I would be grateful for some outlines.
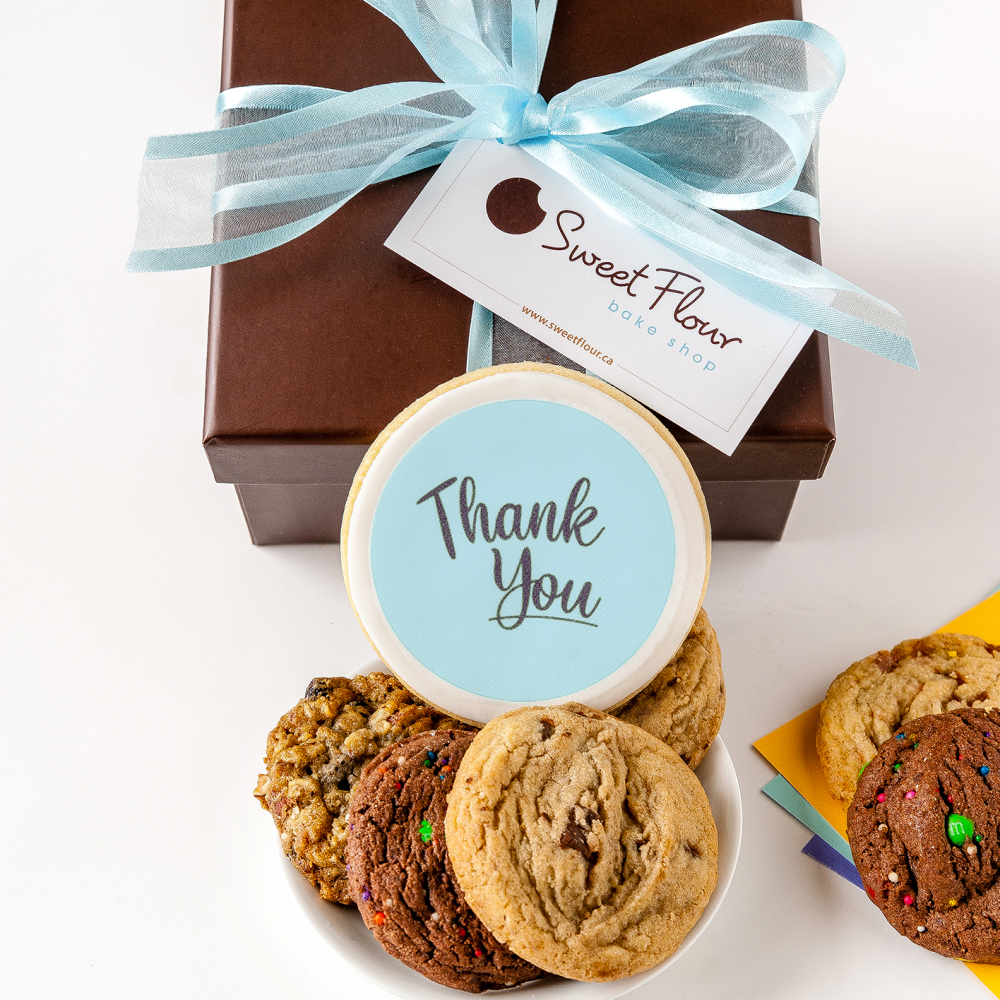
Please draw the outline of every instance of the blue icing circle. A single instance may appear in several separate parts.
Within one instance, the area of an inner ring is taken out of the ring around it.
[[[597,683],[630,659],[653,631],[670,593],[675,561],[675,534],[668,503],[656,475],[630,441],[602,421],[570,406],[540,400],[503,400],[474,407],[448,418],[424,434],[395,466],[377,502],[370,541],[371,576],[382,609],[397,638],[427,669],[462,690],[493,699],[528,702],[562,697]]]

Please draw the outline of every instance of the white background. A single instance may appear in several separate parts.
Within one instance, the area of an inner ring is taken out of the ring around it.
[[[21,4],[5,15],[0,485],[2,668],[0,695],[0,981],[9,997],[379,997],[379,992],[341,967],[297,911],[280,873],[272,824],[251,796],[267,732],[314,675],[351,672],[370,655],[345,597],[336,547],[252,548],[232,488],[215,484],[200,446],[208,273],[127,275],[122,271],[135,224],[135,185],[146,135],[210,127],[219,66],[222,0]],[[730,702],[723,729],[742,782],[745,807],[744,853],[729,898],[709,932],[668,972],[634,997],[970,997],[988,994],[963,967],[900,940],[861,893],[798,852],[809,834],[757,791],[772,773],[749,744],[820,699],[833,675],[859,656],[938,627],[1000,585],[998,346],[995,293],[998,141],[991,93],[999,18],[994,0],[945,5],[919,0],[806,0],[806,16],[832,30],[848,52],[848,74],[822,130],[823,251],[828,266],[899,307],[908,320],[923,371],[919,374],[832,342],[838,442],[824,480],[803,485],[782,543],[718,543],[706,606],[721,636]]]

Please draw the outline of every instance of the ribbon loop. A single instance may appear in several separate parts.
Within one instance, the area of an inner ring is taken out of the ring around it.
[[[797,20],[754,24],[609,75],[582,81],[546,103],[537,91],[557,0],[365,0],[401,27],[443,82],[385,84],[350,93],[302,86],[253,86],[227,92],[220,97],[217,130],[150,139],[140,179],[140,219],[129,271],[183,269],[236,260],[278,246],[323,221],[367,185],[440,163],[459,139],[495,139],[522,147],[569,178],[613,215],[658,239],[746,298],[886,357],[917,367],[902,319],[891,307],[776,243],[753,237],[710,210],[765,209],[819,218],[815,186],[815,149],[819,122],[843,75],[844,57],[835,40],[820,28]]]

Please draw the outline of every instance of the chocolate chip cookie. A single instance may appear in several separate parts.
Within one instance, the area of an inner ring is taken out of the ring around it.
[[[356,677],[315,678],[309,685],[304,698],[283,717],[267,738],[266,773],[260,774],[254,794],[274,819],[284,851],[297,869],[330,901],[346,904],[351,903],[344,864],[352,790],[366,764],[387,746],[406,737],[440,728],[471,728],[418,701],[393,676],[378,672]]]
[[[853,856],[869,895],[897,931],[931,951],[967,961],[1000,964],[1000,842],[1000,712],[961,708],[951,712],[921,718],[907,724],[884,743],[862,774],[848,816],[848,830]]]
[[[351,893],[366,924],[387,953],[439,984],[473,993],[513,986],[544,976],[543,971],[516,956],[495,939],[473,913],[455,879],[444,836],[447,799],[462,757],[474,737],[469,732],[438,730],[433,733],[412,737],[384,750],[371,763],[354,789],[347,854]]]
[[[832,795],[848,806],[854,794],[859,770],[898,727],[922,716],[949,712],[963,707],[1000,708],[1000,648],[973,636],[937,633],[924,638],[904,641],[889,651],[881,651],[853,664],[833,681],[822,705],[816,745],[826,782]]]
[[[598,711],[535,707],[510,712],[487,723],[466,752],[449,800],[445,826],[453,867],[470,906],[494,935],[519,955],[546,970],[578,981],[609,981],[653,968],[676,949],[705,908],[717,879],[717,833],[705,792],[691,771],[666,744],[637,727]]]
[[[716,633],[702,608],[681,647],[664,669],[639,693],[609,714],[644,729],[671,746],[692,769],[696,768],[719,732],[725,708],[725,688],[721,664],[721,653]]]

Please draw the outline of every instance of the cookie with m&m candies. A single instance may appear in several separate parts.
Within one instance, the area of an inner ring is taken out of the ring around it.
[[[1000,712],[969,707],[913,720],[887,740],[862,773],[848,816],[848,833],[853,856],[868,894],[896,930],[927,949],[966,961],[1000,964],[1000,753]]]
[[[445,986],[474,993],[519,985],[546,974],[503,947],[470,910],[455,877],[445,843],[444,824],[447,801],[458,766],[475,734],[454,730],[440,730],[408,738],[387,748],[371,761],[353,792],[347,850],[348,874],[351,894],[367,926],[388,953],[430,979]]]

